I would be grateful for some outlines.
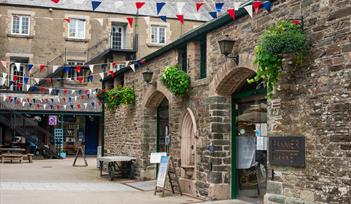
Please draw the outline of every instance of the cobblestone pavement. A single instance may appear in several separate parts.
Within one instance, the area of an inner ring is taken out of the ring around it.
[[[64,160],[34,160],[34,163],[10,163],[0,164],[0,204],[63,204],[67,203],[78,204],[105,204],[116,203],[120,204],[161,203],[173,204],[178,203],[202,203],[202,201],[188,196],[174,196],[168,192],[164,198],[153,195],[153,182],[148,182],[142,183],[129,180],[116,180],[111,182],[105,177],[100,177],[95,158],[88,158],[89,167],[72,167],[73,158],[69,158]],[[222,201],[219,203],[243,203],[236,201]]]

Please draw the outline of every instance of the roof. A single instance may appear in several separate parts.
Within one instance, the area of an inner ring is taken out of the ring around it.
[[[166,4],[162,9],[160,15],[166,16],[170,18],[177,18],[176,15],[177,13],[178,15],[177,2],[187,2],[182,11],[185,19],[190,20],[208,21],[213,18],[209,15],[209,11],[214,10],[215,0],[203,0],[207,4],[200,8],[200,15],[197,15],[195,3],[198,1],[196,0],[163,0]],[[54,3],[50,0],[0,0],[0,4],[27,6],[38,7],[64,9],[71,10],[92,11],[92,7],[91,0],[60,0],[59,4]],[[94,12],[103,12],[125,14],[135,15],[137,11],[135,4],[136,0],[103,0],[101,4]],[[156,2],[160,2],[160,0],[143,0],[147,3],[139,10],[139,15],[146,16],[158,16],[156,12]],[[221,0],[224,4],[222,11],[226,11],[227,7],[233,7],[233,0]]]
[[[151,60],[163,54],[184,44],[190,41],[200,37],[210,32],[211,31],[233,22],[233,19],[228,15],[230,14],[225,14],[215,19],[214,19],[188,32],[183,35],[178,39],[157,50],[154,52],[142,58],[146,63]],[[237,11],[236,12],[236,20],[245,16],[248,15],[247,11],[242,7]],[[115,75],[120,74],[127,72],[131,70],[131,69],[127,67],[122,69],[121,69],[115,73]],[[108,81],[106,80],[112,79],[111,78],[110,74],[109,76],[105,77],[103,81]],[[252,1],[249,1],[242,5],[244,6],[252,3]],[[137,70],[140,67],[136,67]]]

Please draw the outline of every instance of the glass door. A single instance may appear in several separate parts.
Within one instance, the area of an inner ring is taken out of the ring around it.
[[[113,25],[112,28],[112,48],[115,49],[122,49],[124,46],[124,27],[119,25]]]

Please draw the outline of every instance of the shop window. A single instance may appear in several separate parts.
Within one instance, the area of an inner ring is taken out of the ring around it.
[[[69,38],[80,39],[85,39],[86,19],[76,19],[72,18],[70,19],[69,28],[69,32],[68,36]]]
[[[203,36],[200,41],[200,73],[199,78],[202,79],[206,78],[207,76],[207,47],[206,36]]]
[[[153,26],[155,25],[151,26],[151,43],[154,44],[165,44],[166,42],[166,27],[162,26]]]
[[[30,27],[30,16],[22,15],[13,15],[12,18],[12,28],[11,32],[12,34],[21,35],[29,35]]]

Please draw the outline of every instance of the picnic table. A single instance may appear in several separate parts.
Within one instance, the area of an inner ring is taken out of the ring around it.
[[[106,156],[104,157],[98,157],[97,159],[100,165],[100,176],[103,176],[102,172],[104,163],[108,163],[108,173],[109,179],[112,181],[116,175],[117,176],[127,177],[131,179],[134,178],[135,168],[134,163],[137,159],[135,157],[123,156]]]
[[[29,163],[32,163],[33,154],[25,154],[26,149],[22,148],[0,148],[0,153],[1,161],[3,164],[5,160],[8,160],[12,162],[12,161],[16,160],[20,162],[21,163],[23,159],[24,158],[28,158]]]

